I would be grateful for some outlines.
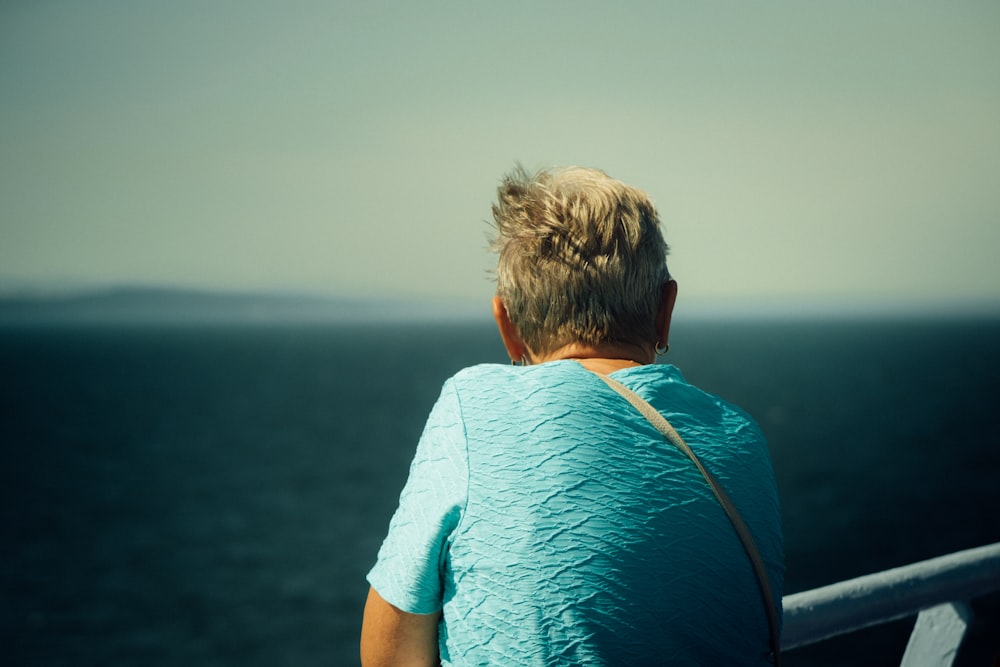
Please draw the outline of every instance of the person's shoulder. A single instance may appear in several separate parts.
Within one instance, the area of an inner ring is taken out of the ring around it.
[[[591,375],[577,363],[572,361],[556,361],[530,366],[516,366],[507,364],[487,363],[470,366],[459,371],[448,379],[445,386],[463,395],[487,396],[506,394],[513,392],[528,393],[539,390],[555,391],[585,380]]]
[[[480,382],[486,380],[509,380],[516,370],[516,367],[509,365],[494,363],[483,363],[463,368],[450,377],[448,381],[454,383],[460,384]]]
[[[651,364],[633,370],[632,378],[636,391],[642,393],[643,389],[652,396],[665,396],[664,407],[678,409],[681,405],[685,411],[703,416],[710,415],[715,419],[725,420],[733,424],[746,423],[754,428],[758,428],[752,416],[742,408],[726,399],[689,382],[678,368],[670,364]]]
[[[444,387],[463,394],[472,391],[477,394],[492,387],[508,385],[516,375],[517,368],[510,365],[491,363],[482,363],[461,369],[446,380]]]
[[[620,380],[635,391],[640,392],[644,390],[657,391],[667,388],[675,389],[681,387],[701,391],[687,381],[679,369],[671,364],[648,364],[640,366],[627,368],[611,373],[610,377]]]
[[[480,411],[496,410],[503,404],[509,405],[514,397],[521,395],[519,388],[517,371],[522,369],[508,365],[492,363],[484,363],[463,368],[450,377],[444,382],[437,406],[452,405],[467,417]]]

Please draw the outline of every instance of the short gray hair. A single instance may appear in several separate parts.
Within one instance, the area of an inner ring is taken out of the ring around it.
[[[530,176],[520,165],[503,177],[492,209],[497,231],[490,248],[498,253],[497,294],[503,299],[512,323],[531,352],[548,353],[570,343],[598,344],[610,342],[649,345],[657,340],[655,322],[664,284],[669,278],[666,262],[668,248],[661,234],[657,212],[648,195],[595,169],[572,167],[542,170]]]

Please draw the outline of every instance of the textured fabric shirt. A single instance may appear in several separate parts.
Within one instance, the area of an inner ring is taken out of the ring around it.
[[[448,380],[427,422],[387,536],[367,580],[385,600],[404,611],[421,614],[442,611],[438,640],[443,665],[577,665],[760,664],[769,652],[768,622],[751,564],[725,514],[695,466],[626,401],[575,361],[558,361],[527,367],[484,365],[467,368]],[[768,570],[775,597],[781,599],[784,568],[779,504],[766,442],[752,419],[739,409],[688,384],[673,365],[651,365],[619,370],[611,375],[644,398],[665,416],[725,487],[752,532]]]

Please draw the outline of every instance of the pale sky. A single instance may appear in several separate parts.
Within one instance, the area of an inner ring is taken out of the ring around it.
[[[0,4],[0,289],[69,284],[144,284],[231,289],[303,290],[341,295],[487,299],[492,293],[487,223],[497,181],[518,160],[528,168],[572,164],[595,166],[650,193],[657,204],[672,251],[670,265],[686,297],[866,297],[1000,300],[1000,2],[479,2],[15,1]]]

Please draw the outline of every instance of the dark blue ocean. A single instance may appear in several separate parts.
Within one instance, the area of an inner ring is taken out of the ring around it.
[[[0,335],[0,665],[355,665],[366,574],[384,533],[425,418],[445,377],[470,363],[507,361],[491,324],[432,325],[5,327]],[[691,381],[740,405],[755,416],[769,438],[784,509],[788,568],[786,594],[1000,539],[1000,318],[925,320],[777,320],[769,322],[677,322],[669,358]],[[786,655],[786,664],[898,665],[912,621],[901,621]],[[973,604],[980,614],[958,664],[988,664],[1000,651],[1000,605],[994,595]]]

